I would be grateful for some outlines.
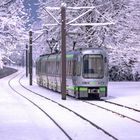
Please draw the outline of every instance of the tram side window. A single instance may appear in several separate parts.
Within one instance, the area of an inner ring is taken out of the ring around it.
[[[37,67],[38,69],[37,68],[39,74],[41,71],[41,63],[40,59],[38,63],[37,62]]]
[[[51,64],[51,72],[52,76],[53,76],[55,72],[54,61],[52,61]]]
[[[43,70],[44,75],[46,71],[46,62],[44,60],[43,65],[44,69]]]
[[[71,60],[68,60],[67,63],[67,68],[66,66],[67,72],[67,76],[71,76]]]
[[[78,63],[75,59],[73,62],[73,76],[80,76],[81,74],[81,66],[79,61]]]
[[[73,75],[72,74],[72,61],[70,59],[69,64],[69,76]]]
[[[70,66],[70,61],[68,61],[68,76],[70,76],[70,70],[71,64]]]
[[[80,76],[81,74],[81,66],[80,62],[77,62],[76,69],[77,76]]]
[[[52,60],[51,62],[51,75],[55,74],[54,73],[54,69],[53,64],[54,64]]]
[[[50,61],[48,61],[48,73],[50,76]]]
[[[38,64],[36,62],[36,74],[40,73],[39,72]]]
[[[53,67],[54,69],[53,74],[56,75],[56,61],[53,61]]]
[[[68,76],[69,68],[68,69],[69,65],[69,61],[66,61],[66,76]]]
[[[46,74],[48,74],[48,62],[46,60],[46,66],[45,64],[46,70]]]
[[[59,65],[57,61],[56,63],[56,75],[58,75],[58,69],[59,69],[58,65]]]
[[[58,66],[58,74],[60,77],[60,61],[57,63],[59,63]]]
[[[50,65],[51,63],[50,70],[51,76],[53,73],[53,65],[52,67],[53,62],[51,60]]]
[[[73,60],[73,76],[76,76],[76,60]]]
[[[88,59],[85,59],[84,62],[84,72],[85,74],[88,73],[89,69],[88,70],[89,66]]]
[[[50,76],[52,72],[51,68],[51,64],[52,62],[50,60],[49,72]]]
[[[43,73],[43,60],[41,63],[41,73]]]

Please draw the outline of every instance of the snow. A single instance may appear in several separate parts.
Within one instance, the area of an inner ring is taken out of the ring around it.
[[[18,74],[16,73],[12,75],[4,78],[0,80],[0,117],[0,138],[3,140],[62,140],[68,139],[60,129],[53,123],[49,117],[48,117],[35,106],[25,99],[14,92],[8,85],[9,79]],[[127,118],[118,115],[108,111],[102,109],[95,106],[92,106],[80,100],[75,99],[67,96],[67,100],[61,100],[61,95],[50,90],[39,87],[34,81],[33,86],[29,86],[29,79],[24,76],[21,80],[21,82],[25,87],[29,88],[35,92],[39,94],[43,95],[50,99],[55,101],[62,105],[67,107],[72,110],[76,112],[93,123],[102,128],[120,140],[140,140],[140,127],[139,123],[133,121]],[[15,88],[19,92],[23,95],[27,97],[42,108],[50,116],[69,134],[72,139],[77,140],[94,140],[99,139],[104,140],[108,140],[113,139],[108,136],[102,131],[93,126],[88,122],[82,119],[77,116],[71,111],[66,110],[59,105],[55,103],[35,95],[20,86],[18,82],[20,78],[24,73],[20,70],[18,76],[11,81],[11,86]],[[108,96],[106,100],[122,104],[131,107],[138,109],[140,108],[140,82],[110,82],[109,85]],[[116,106],[110,104],[106,104],[102,101],[95,100],[91,101],[85,100],[87,101],[104,107],[136,119],[136,120],[140,120],[140,113],[135,111]]]
[[[133,107],[137,109],[140,109],[140,98],[139,100],[140,94],[140,82],[110,82],[109,85],[110,89],[109,87],[109,94],[111,101],[118,103],[119,103],[129,106]]]

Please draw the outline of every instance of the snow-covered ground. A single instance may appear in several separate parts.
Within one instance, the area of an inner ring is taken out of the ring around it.
[[[129,109],[106,103],[102,101],[92,100],[94,101],[86,101],[119,113],[128,116],[128,118],[103,109],[96,106],[93,106],[82,101],[67,96],[67,100],[61,100],[61,95],[52,91],[37,86],[34,82],[33,86],[29,86],[29,79],[24,76],[21,80],[21,82],[25,87],[29,88],[39,94],[45,96],[51,100],[47,100],[32,93],[28,91],[19,85],[19,81],[20,77],[25,73],[23,72],[18,75],[16,73],[10,76],[0,79],[0,139],[3,140],[56,140],[69,139],[48,116],[42,112],[35,106],[31,103],[16,93],[9,87],[8,83],[11,78],[17,75],[11,82],[10,83],[13,88],[21,94],[30,99],[42,109],[62,127],[72,139],[77,140],[94,140],[98,139],[107,140],[113,139],[126,140],[140,140],[140,113]],[[106,100],[117,103],[140,110],[140,82],[109,82],[108,96]],[[106,131],[98,129],[90,124],[92,123]],[[84,118],[84,120],[78,116],[71,111],[75,112]],[[64,106],[70,109],[70,111],[61,107]],[[109,133],[112,136],[108,136],[105,132]],[[52,100],[60,104],[59,105],[51,101]],[[134,120],[128,119],[133,118]]]

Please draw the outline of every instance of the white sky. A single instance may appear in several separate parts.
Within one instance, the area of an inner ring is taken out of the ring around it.
[[[30,103],[12,91],[8,85],[8,80],[14,75],[1,79],[0,80],[0,135],[0,140],[59,140],[68,139],[62,132],[47,116],[34,106]],[[67,101],[61,100],[61,95],[53,92],[44,88],[39,88],[34,82],[33,86],[29,86],[29,80],[24,77],[20,82],[32,90],[49,98],[75,111],[79,114],[105,130],[120,140],[140,140],[140,124],[133,121],[110,112],[82,102],[82,101],[67,97]],[[48,113],[74,140],[95,140],[99,139],[104,140],[108,140],[112,139],[103,132],[94,127],[89,123],[83,120],[78,117],[73,113],[67,110],[62,108],[58,105],[53,103],[52,102],[33,95],[31,92],[27,91],[20,86],[18,82],[19,78],[24,74],[22,73],[13,79],[11,85],[18,91],[25,96],[32,100]],[[125,105],[133,108],[140,109],[140,82],[110,82],[109,87],[107,100]],[[140,113],[113,105],[107,104],[102,101],[98,101],[94,100],[89,102],[105,107],[112,110],[128,116],[140,121]]]

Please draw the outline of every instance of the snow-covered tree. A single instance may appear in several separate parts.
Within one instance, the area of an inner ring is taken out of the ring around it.
[[[68,31],[67,40],[67,48],[72,49],[73,44],[76,43],[76,48],[81,47],[101,47],[106,49],[109,55],[110,79],[117,80],[137,80],[140,73],[139,71],[140,63],[140,59],[139,55],[140,49],[139,50],[140,43],[140,39],[139,41],[140,36],[139,32],[140,28],[140,19],[139,21],[140,13],[139,11],[140,7],[140,0],[79,0],[66,0],[60,1],[44,0],[40,0],[41,6],[60,6],[61,2],[66,2],[68,7],[96,6],[96,8],[88,12],[83,16],[77,20],[74,21],[74,23],[88,23],[92,22],[97,23],[102,23],[106,22],[111,21],[115,22],[115,25],[111,25],[95,27],[87,26],[81,27],[71,26],[67,26],[67,33]],[[77,17],[87,11],[84,9],[77,10],[73,10],[67,9],[67,22],[68,22]],[[42,15],[41,18],[44,24],[49,23],[53,23],[55,22],[45,10],[40,10]],[[49,37],[59,40],[60,34],[60,28],[55,26],[53,31],[50,27]],[[60,20],[59,16],[60,12],[58,14],[54,9],[50,12],[56,17],[59,22]]]
[[[14,51],[15,51],[17,47],[21,47],[24,41],[27,37],[26,33],[24,32],[27,30],[25,30],[27,19],[28,21],[27,15],[25,11],[25,8],[23,4],[23,0],[4,0],[1,2],[0,9],[0,45],[1,61],[3,57],[9,59],[9,57],[14,49]]]
[[[129,0],[131,1],[122,1],[114,5],[113,10],[114,11],[112,15],[116,22],[116,24],[109,29],[108,32],[107,36],[108,36],[106,41],[109,52],[110,64],[110,71],[112,72],[115,68],[116,70],[115,74],[114,73],[110,73],[111,77],[111,79],[124,80],[137,80],[139,76],[140,72],[139,73],[140,59],[139,54],[140,50],[139,48],[140,42],[138,38],[140,37],[139,30],[140,30],[139,15],[140,17],[139,10],[140,6],[140,2],[136,0],[137,1],[133,1]],[[112,76],[116,74],[115,78]]]

